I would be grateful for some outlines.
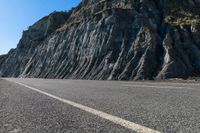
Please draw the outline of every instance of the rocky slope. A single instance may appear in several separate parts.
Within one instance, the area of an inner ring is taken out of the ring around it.
[[[121,80],[163,79],[174,78],[184,78],[200,76],[200,0],[109,0],[84,0],[79,5],[68,12],[55,12],[43,18],[37,22],[26,31],[23,32],[23,35],[16,49],[12,49],[7,55],[0,56],[0,76],[5,77],[26,77],[49,78],[63,78],[86,79]]]

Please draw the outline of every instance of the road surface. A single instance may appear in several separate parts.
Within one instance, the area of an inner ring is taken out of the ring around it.
[[[134,82],[112,81],[94,81],[72,80],[19,79],[0,79],[0,133],[133,133],[137,132],[152,133],[157,133],[161,132],[172,133],[200,133],[200,87],[198,83],[189,83],[147,82]]]

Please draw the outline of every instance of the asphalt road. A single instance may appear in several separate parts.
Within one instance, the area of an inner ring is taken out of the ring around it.
[[[33,79],[0,79],[0,133],[128,133],[137,132],[137,127],[133,125],[125,126],[115,119],[112,119],[116,117],[139,125],[139,128],[150,129],[154,131],[170,133],[200,133],[200,85],[197,83],[188,83],[136,82],[108,81],[92,81],[70,80],[55,80]],[[98,111],[103,112],[102,116],[91,112]],[[85,107],[92,108],[90,111],[84,110]],[[109,119],[105,119],[105,113],[109,115]],[[77,107],[69,104],[78,104]],[[64,100],[71,102],[73,102],[68,104]]]

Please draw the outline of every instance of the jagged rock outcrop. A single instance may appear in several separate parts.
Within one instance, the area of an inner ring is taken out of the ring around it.
[[[121,80],[165,79],[172,78],[184,78],[200,76],[200,18],[199,13],[200,1],[198,0],[117,0],[84,0],[79,5],[68,12],[55,12],[47,16],[40,20],[23,33],[23,35],[16,49],[12,49],[8,54],[0,57],[0,76],[5,77],[26,77],[49,78],[63,78],[86,79]]]

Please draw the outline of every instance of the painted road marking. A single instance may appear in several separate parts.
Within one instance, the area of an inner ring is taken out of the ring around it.
[[[46,92],[33,87],[27,85],[19,82],[14,82],[20,85],[30,89],[34,91],[38,92],[47,96],[55,99],[59,101],[67,104],[79,109],[87,112],[109,121],[122,126],[131,130],[141,133],[161,133],[160,131],[154,130],[149,128],[135,123],[121,118],[98,110],[91,108],[87,106],[81,105],[83,104],[76,103],[72,101],[64,99],[59,97]]]

